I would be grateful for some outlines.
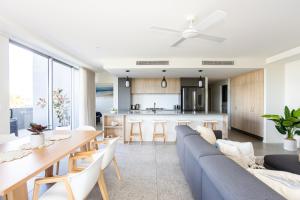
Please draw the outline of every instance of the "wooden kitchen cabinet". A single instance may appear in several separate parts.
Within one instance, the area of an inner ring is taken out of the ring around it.
[[[162,88],[161,85],[161,78],[133,78],[132,81],[131,93],[134,94],[179,94],[180,92],[180,79],[178,78],[166,78],[167,82],[167,88]]]
[[[251,72],[232,78],[230,82],[231,100],[231,125],[232,127],[258,136],[263,137],[263,118],[260,116],[263,115],[264,107],[264,73],[263,69]]]

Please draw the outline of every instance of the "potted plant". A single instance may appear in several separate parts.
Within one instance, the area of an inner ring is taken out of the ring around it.
[[[41,124],[30,123],[30,128],[28,129],[27,130],[33,133],[31,134],[30,138],[31,144],[33,148],[37,147],[44,144],[44,140],[45,140],[43,132],[47,127],[45,126],[39,125]]]
[[[58,120],[59,124],[58,128],[56,129],[61,129],[65,130],[66,129],[70,129],[69,121],[70,117],[68,112],[69,108],[70,101],[66,94],[63,93],[63,89],[58,89],[53,91],[53,109]]]
[[[297,130],[297,128],[300,128],[300,109],[299,107],[296,111],[295,109],[290,110],[287,106],[285,106],[284,111],[284,116],[273,114],[266,114],[261,117],[263,117],[274,122],[275,123],[275,127],[279,133],[283,134],[281,135],[286,135],[286,137],[284,141],[284,149],[290,151],[295,151],[297,150],[297,146],[296,141],[294,138],[295,135],[300,135],[300,130]]]

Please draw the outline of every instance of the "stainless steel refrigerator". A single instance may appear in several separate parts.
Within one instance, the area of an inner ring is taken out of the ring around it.
[[[181,107],[182,111],[205,111],[205,88],[193,87],[182,87],[181,90]]]

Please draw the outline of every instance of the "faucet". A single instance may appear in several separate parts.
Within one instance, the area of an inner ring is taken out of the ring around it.
[[[155,113],[156,113],[156,102],[154,102],[154,106],[152,111]]]

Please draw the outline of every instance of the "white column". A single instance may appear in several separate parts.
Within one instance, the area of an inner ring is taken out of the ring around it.
[[[0,134],[9,134],[10,130],[9,119],[9,39],[1,35],[0,36]]]

